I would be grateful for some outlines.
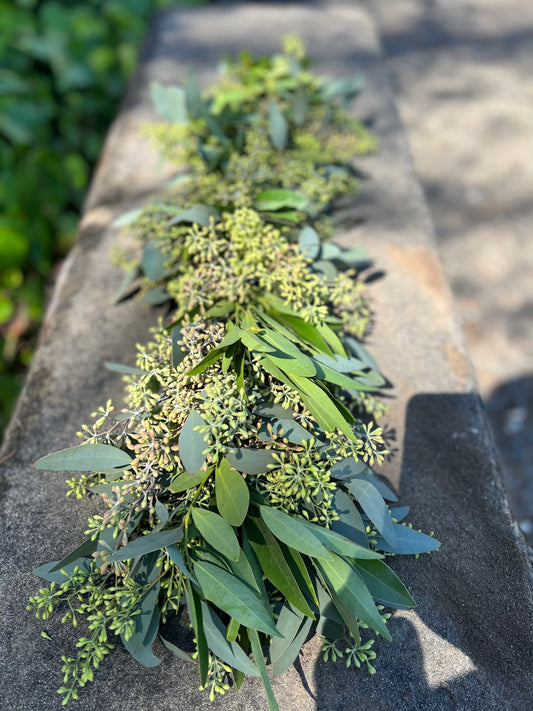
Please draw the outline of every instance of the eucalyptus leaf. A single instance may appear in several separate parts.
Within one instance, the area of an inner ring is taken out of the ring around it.
[[[308,202],[308,198],[300,193],[293,191],[279,188],[281,189],[272,189],[259,193],[256,197],[254,203],[255,210],[264,211],[276,211],[285,208],[290,208],[299,210],[303,210],[306,206]]]
[[[193,476],[187,472],[181,474],[173,480],[169,487],[169,491],[173,493],[179,493],[195,487],[202,483],[207,476],[207,472],[202,470]]]
[[[369,547],[365,525],[359,512],[356,508],[351,497],[340,488],[337,488],[333,494],[332,503],[334,509],[339,517],[338,520],[332,521],[332,530],[347,538],[356,542],[365,547]]]
[[[191,509],[194,522],[202,537],[216,550],[231,560],[237,561],[239,559],[240,551],[238,540],[232,527],[219,515],[209,510],[196,507],[192,507]]]
[[[216,470],[215,477],[215,490],[217,507],[220,513],[226,522],[233,526],[240,526],[244,520],[248,511],[250,496],[248,487],[242,476],[233,468],[230,465],[226,459],[222,459]]]
[[[111,362],[105,362],[104,365],[107,370],[115,372],[118,372],[126,374],[143,374],[144,372],[139,368],[125,365]]]
[[[284,151],[288,143],[289,131],[289,127],[288,123],[276,102],[270,100],[269,107],[269,113],[268,117],[269,125],[269,134],[272,145],[279,151]]]
[[[166,271],[165,265],[168,258],[161,251],[157,245],[152,242],[149,242],[144,249],[142,257],[142,269],[147,278],[152,281],[157,281],[163,277]]]
[[[305,524],[315,537],[329,550],[340,555],[356,559],[379,559],[383,557],[381,554],[357,543],[347,538],[332,530],[314,524],[306,521]]]
[[[283,605],[278,618],[277,625],[278,629],[284,634],[284,638],[277,637],[273,639],[270,648],[270,658],[273,674],[279,675],[285,672],[293,663],[306,639],[313,622],[313,618],[306,617],[288,605]]]
[[[172,226],[183,222],[199,224],[203,226],[209,226],[212,219],[216,222],[220,219],[220,214],[216,208],[208,205],[196,204],[187,209],[183,210],[169,221],[167,225]]]
[[[171,331],[172,355],[172,362],[174,369],[182,362],[186,355],[179,344],[179,342],[182,338],[182,330],[180,326],[175,326]]]
[[[195,580],[186,566],[183,556],[177,546],[174,544],[166,547],[166,550],[168,555],[176,567],[190,580],[195,584],[197,584]]]
[[[158,114],[164,119],[172,123],[179,123],[183,124],[188,122],[186,105],[185,100],[185,92],[180,87],[165,87],[157,82],[153,82],[150,87],[151,96]]]
[[[376,560],[372,561],[355,561],[355,566],[362,577],[372,597],[378,602],[389,607],[405,609],[416,607],[415,603],[406,587],[396,575],[384,562]]]
[[[227,451],[226,458],[229,464],[238,471],[248,474],[255,475],[267,472],[269,469],[269,465],[276,465],[277,463],[273,456],[272,450],[247,448],[237,448]]]
[[[304,521],[295,517],[285,513],[280,510],[265,506],[260,506],[261,517],[274,536],[288,545],[305,554],[313,557],[322,558],[328,558],[330,555],[324,546],[318,539],[305,525]]]
[[[318,233],[311,226],[307,226],[302,229],[299,236],[298,243],[301,254],[306,257],[314,260],[320,253],[320,239]]]
[[[232,574],[209,562],[197,561],[194,566],[195,574],[204,596],[244,626],[275,636],[281,636],[275,626],[271,611],[265,607],[257,594]]]
[[[170,297],[165,289],[161,287],[156,287],[145,292],[141,298],[141,301],[146,304],[154,306],[158,306],[170,301]]]
[[[154,551],[158,551],[182,540],[183,536],[183,530],[179,527],[164,531],[154,531],[146,535],[139,537],[118,550],[112,554],[111,559],[114,562],[128,560]]]
[[[402,524],[393,524],[397,542],[393,543],[381,536],[376,536],[376,546],[379,550],[401,555],[415,555],[430,552],[436,550],[440,547],[440,543],[434,538]]]
[[[114,227],[122,227],[127,226],[133,223],[140,215],[143,211],[143,208],[136,208],[128,211],[122,214],[113,220],[112,225]]]
[[[340,557],[332,554],[331,558],[318,560],[315,563],[334,593],[351,613],[390,641],[392,639],[363,580],[355,568]]]
[[[178,439],[179,451],[179,455],[182,463],[185,469],[189,474],[194,475],[198,473],[203,467],[207,456],[203,453],[206,448],[206,435],[199,432],[197,428],[204,427],[206,423],[196,410],[192,409],[183,426]]]
[[[259,672],[256,666],[245,653],[239,644],[235,642],[231,642],[226,639],[226,628],[218,616],[206,603],[202,602],[203,624],[204,630],[209,648],[214,655],[234,668],[239,670],[250,676],[259,676]]]
[[[131,465],[132,459],[128,454],[119,448],[103,444],[84,444],[69,448],[44,456],[32,465],[36,468],[53,471],[88,471],[99,472],[119,467],[123,469]]]
[[[159,637],[164,646],[175,656],[183,661],[192,663],[196,663],[189,654],[165,638],[160,634]]]
[[[397,541],[395,525],[393,524],[391,515],[381,495],[373,484],[367,481],[360,479],[351,479],[343,482],[362,508],[365,513],[385,540],[395,547]]]

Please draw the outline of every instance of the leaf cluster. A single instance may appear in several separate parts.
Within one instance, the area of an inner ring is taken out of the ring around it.
[[[136,220],[144,251],[134,274],[144,273],[142,292],[149,303],[170,302],[169,316],[154,329],[152,341],[138,348],[136,367],[109,366],[124,371],[127,384],[126,410],[114,417],[111,401],[94,414],[95,422],[80,431],[85,443],[41,458],[35,467],[86,473],[68,483],[75,495],[99,494],[107,507],[104,515],[90,518],[84,543],[64,559],[42,566],[36,572],[52,584],[30,600],[30,608],[45,620],[60,604],[66,611],[64,620],[86,619],[88,635],[80,639],[77,657],[64,657],[65,701],[74,698],[119,636],[132,657],[147,667],[160,663],[153,646],[158,635],[166,648],[181,659],[198,663],[201,688],[210,688],[210,697],[227,691],[229,674],[239,689],[246,675],[261,677],[271,711],[277,708],[266,665],[279,675],[292,664],[313,628],[326,637],[332,657],[340,656],[334,641],[346,645],[347,662],[373,670],[371,644],[360,635],[368,628],[390,640],[382,606],[405,609],[415,605],[407,589],[385,561],[389,554],[420,553],[438,548],[434,539],[400,523],[407,510],[388,506],[397,497],[372,471],[387,453],[381,430],[364,411],[371,396],[387,384],[374,360],[359,340],[366,317],[350,269],[361,268],[365,258],[358,250],[344,250],[326,240],[318,219],[329,205],[312,206],[308,193],[283,186],[271,176],[249,186],[252,203],[222,202],[216,190],[214,202],[158,201]],[[310,75],[299,44],[291,39],[287,53],[264,61],[243,56],[221,89],[204,98],[191,78],[183,91],[155,88],[155,97],[166,118],[209,129],[218,143],[224,143],[211,119],[230,111],[233,123],[223,134],[237,150],[243,126],[243,147],[264,121],[272,153],[283,153],[297,126],[306,129],[316,120],[312,105],[316,103],[333,127],[344,124],[335,99],[355,90],[350,82],[335,89]],[[181,609],[186,609],[194,634],[194,652],[180,646],[169,632]],[[231,183],[230,158],[209,166],[218,184]],[[299,123],[293,103],[304,94],[310,102]],[[204,168],[191,158],[194,177],[205,175]],[[196,144],[203,164],[205,148]]]

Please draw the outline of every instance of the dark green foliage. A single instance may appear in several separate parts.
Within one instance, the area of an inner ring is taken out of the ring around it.
[[[115,113],[127,81],[135,65],[138,47],[145,32],[149,16],[155,9],[174,4],[202,4],[200,0],[0,0],[0,363],[0,434],[7,422],[24,372],[30,361],[37,327],[43,315],[46,280],[50,277],[55,262],[65,254],[75,235],[79,212],[92,169],[98,157],[106,130]]]

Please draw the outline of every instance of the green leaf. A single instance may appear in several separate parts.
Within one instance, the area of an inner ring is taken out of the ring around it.
[[[113,553],[110,559],[115,562],[131,559],[154,551],[158,551],[182,540],[183,536],[182,528],[178,527],[173,529],[164,531],[154,531],[146,535],[139,537],[130,543]]]
[[[175,544],[165,547],[168,555],[176,567],[190,580],[194,583],[197,584],[196,580],[192,576],[186,566],[183,556],[177,546]]]
[[[254,410],[254,414],[257,415],[275,419],[287,419],[291,415],[291,411],[280,404],[267,401],[257,404]]]
[[[182,362],[186,355],[177,341],[181,340],[182,330],[180,326],[176,326],[172,328],[170,333],[171,337],[172,351],[172,362],[174,369]]]
[[[261,631],[274,636],[279,636],[273,620],[271,611],[264,606],[259,596],[248,586],[230,573],[211,563],[202,561],[197,561],[194,566],[195,574],[204,596],[241,624],[251,629]]]
[[[160,635],[159,637],[164,646],[175,656],[183,661],[188,662],[195,663],[191,656],[183,650],[171,642]]]
[[[301,445],[303,442],[307,442],[314,438],[312,434],[293,419],[271,419],[268,424],[271,426],[273,432],[279,437],[280,436],[295,444]],[[264,424],[258,432],[261,439],[264,426],[264,441],[268,441],[270,437]]]
[[[285,672],[293,663],[306,639],[313,622],[313,618],[305,617],[293,609],[288,605],[283,605],[278,618],[277,625],[278,629],[283,632],[284,638],[273,638],[270,648],[270,658],[272,671],[274,675],[279,675]]]
[[[207,475],[205,471],[201,470],[196,475],[192,475],[187,472],[183,473],[174,479],[168,489],[173,493],[179,493],[181,492],[197,486],[203,482]]]
[[[358,341],[354,337],[344,337],[344,342],[351,353],[364,363],[366,366],[379,373],[379,368],[375,359],[365,347]]]
[[[141,298],[142,302],[149,305],[156,306],[161,305],[169,301],[170,301],[170,297],[165,289],[161,287],[157,287],[145,292]]]
[[[268,465],[272,464],[276,465],[277,463],[273,456],[272,450],[247,448],[237,448],[232,450],[227,451],[226,456],[228,463],[239,472],[254,475],[264,473],[268,471]]]
[[[320,379],[336,385],[343,388],[350,390],[369,392],[376,390],[377,388],[369,384],[361,384],[359,380],[348,376],[324,365],[313,358],[316,369],[316,376]]]
[[[384,557],[381,554],[371,550],[367,547],[362,546],[329,529],[319,526],[309,522],[304,523],[318,540],[329,550],[337,554],[357,559],[379,559]]]
[[[111,362],[105,362],[104,365],[106,369],[110,371],[123,373],[126,374],[143,374],[144,372],[139,368],[120,364]]]
[[[314,260],[320,252],[320,239],[318,233],[311,226],[305,226],[300,233],[298,242],[301,255]]]
[[[135,609],[140,609],[140,613],[134,616],[134,630],[132,636],[126,640],[124,634],[120,635],[123,643],[128,652],[138,661],[146,667],[155,667],[161,662],[152,652],[152,645],[157,635],[160,617],[159,608],[157,604],[160,587],[159,576],[161,571],[156,565],[158,555],[153,553],[147,556],[143,556],[134,570],[134,580],[139,585],[150,585]]]
[[[334,593],[351,613],[390,641],[392,639],[367,588],[359,574],[354,567],[335,554],[331,554],[331,558],[319,560],[314,563],[324,577]]]
[[[172,123],[188,123],[187,113],[185,99],[185,92],[180,87],[165,87],[157,82],[153,82],[150,87],[151,97],[157,111],[162,118]]]
[[[139,208],[137,209],[133,209],[122,214],[115,218],[112,223],[112,227],[122,227],[127,226],[133,223],[140,215],[143,211],[143,208]]]
[[[340,373],[351,373],[355,371],[359,371],[366,366],[361,360],[354,358],[346,358],[336,354],[332,357],[321,353],[313,356],[315,360],[328,367]]]
[[[131,465],[132,459],[127,453],[116,447],[102,444],[84,444],[69,448],[44,456],[32,465],[36,468],[53,471],[88,471],[99,472],[119,467],[125,469]]]
[[[287,327],[300,339],[326,354],[331,353],[330,347],[321,335],[315,326],[306,322],[299,317],[286,314],[277,314],[274,312],[274,318],[278,320],[283,326]],[[317,356],[314,356],[316,360],[320,360]],[[327,357],[325,354],[323,357]]]
[[[209,650],[203,625],[203,617],[200,597],[189,581],[186,581],[185,587],[186,591],[187,606],[191,623],[192,624],[196,640],[198,655],[198,660],[200,675],[200,683],[203,687],[206,683],[209,666]]]
[[[436,550],[440,547],[440,543],[434,538],[402,524],[393,524],[396,537],[396,543],[394,544],[380,536],[376,536],[376,547],[380,550],[401,555],[413,555],[430,552]]]
[[[206,447],[206,435],[199,432],[196,428],[204,427],[206,423],[196,410],[192,409],[183,426],[178,439],[179,455],[182,463],[186,471],[190,474],[195,475],[201,470],[205,463],[206,457],[203,451]]]
[[[256,666],[245,653],[238,643],[226,640],[226,628],[218,616],[207,604],[202,602],[203,624],[207,642],[209,648],[213,654],[232,667],[241,671],[250,676],[259,676],[259,672]]]
[[[342,342],[335,332],[325,323],[320,323],[316,327],[320,334],[326,341],[330,346],[334,352],[342,356],[346,356],[346,352],[342,343]]]
[[[346,418],[344,412],[340,412],[337,401],[331,393],[310,380],[291,375],[291,379],[299,392],[304,403],[315,418],[322,429],[327,432],[332,432],[337,428],[348,437],[349,440],[356,441],[356,437],[352,430],[350,423]]]
[[[350,479],[366,471],[369,466],[362,460],[356,460],[352,455],[337,462],[331,467],[330,472],[331,477],[336,480],[341,480],[341,481]]]
[[[258,559],[264,574],[277,589],[299,610],[305,615],[314,616],[295,577],[283,550],[282,546],[261,519],[249,519],[246,525],[248,539]]]
[[[373,485],[384,499],[394,502],[398,501],[398,498],[391,488],[390,488],[375,475],[370,467],[366,467],[368,468],[362,473],[356,476],[355,478],[363,481],[367,481]]]
[[[33,570],[34,574],[50,582],[61,584],[70,578],[76,567],[80,567],[81,570],[88,571],[91,563],[91,558],[83,557],[62,566],[60,570],[56,570],[59,563],[63,561],[53,561],[42,565]],[[62,569],[65,574],[61,573]]]
[[[289,515],[277,509],[265,506],[260,506],[260,512],[263,520],[275,537],[304,554],[314,557],[321,558],[328,558],[330,554],[314,534],[309,531],[305,525],[304,521],[295,517]]]
[[[269,131],[271,142],[275,149],[279,151],[284,151],[288,144],[289,128],[287,121],[276,102],[270,100],[269,107]]]
[[[369,547],[365,525],[359,512],[354,505],[351,497],[338,487],[333,494],[333,506],[340,519],[332,522],[332,530],[347,538],[356,542],[365,547]]]
[[[191,509],[195,525],[206,542],[213,546],[214,549],[231,560],[236,561],[239,559],[240,551],[238,540],[232,527],[219,515],[211,511],[202,508],[192,507]]]
[[[284,208],[288,208],[302,210],[306,207],[308,201],[307,197],[297,192],[284,189],[272,189],[259,193],[256,197],[254,203],[254,208],[259,211],[276,211]]]
[[[369,482],[358,479],[351,479],[342,483],[347,487],[376,528],[387,541],[392,545],[396,545],[396,531],[389,511],[382,497],[374,486]]]
[[[165,265],[167,260],[167,258],[153,242],[149,242],[144,249],[142,257],[142,269],[147,278],[152,281],[157,281],[163,277],[166,271]]]
[[[405,609],[417,606],[405,586],[392,570],[382,561],[356,561],[355,565],[373,598],[380,603],[393,608],[400,608]]]
[[[196,75],[192,70],[187,73],[185,88],[185,99],[187,110],[190,116],[198,119],[204,115],[204,107],[200,87],[198,83]]]
[[[205,316],[207,318],[219,318],[227,315],[231,313],[235,310],[235,304],[230,301],[220,301],[212,307],[206,311]]]
[[[76,562],[83,558],[91,558],[93,553],[97,550],[97,540],[86,539],[82,544],[52,567],[49,571],[51,573],[67,568],[71,563]]]
[[[196,204],[182,211],[168,222],[168,226],[172,226],[183,222],[200,224],[202,226],[209,226],[212,218],[216,223],[220,218],[220,214],[217,209],[208,205]]]
[[[250,498],[248,487],[242,476],[233,468],[229,464],[226,459],[223,458],[216,470],[215,479],[215,490],[217,507],[220,513],[226,522],[233,526],[240,526],[245,519],[248,509]]]
[[[296,126],[302,126],[304,123],[307,117],[309,109],[309,99],[305,87],[300,85],[293,94],[290,106],[291,117]]]
[[[321,88],[321,98],[324,103],[331,103],[332,100],[339,97],[345,100],[351,99],[360,92],[364,85],[364,79],[360,76],[348,78],[341,78],[329,81],[324,83]]]
[[[205,371],[208,367],[219,360],[223,355],[225,351],[225,347],[221,345],[211,349],[204,358],[191,369],[187,373],[188,376],[192,376],[200,374]]]
[[[249,634],[253,655],[259,670],[267,698],[268,707],[269,711],[279,711],[279,707],[275,698],[271,685],[261,646],[259,635],[255,629],[250,629]]]

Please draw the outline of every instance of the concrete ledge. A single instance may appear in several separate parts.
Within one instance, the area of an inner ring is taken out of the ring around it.
[[[374,25],[362,5],[356,2],[318,7],[307,5],[223,5],[164,14],[155,21],[129,95],[111,131],[90,193],[79,239],[65,265],[51,303],[34,363],[0,456],[9,458],[1,465],[2,536],[0,656],[3,708],[7,711],[52,711],[60,708],[60,655],[73,647],[78,635],[55,619],[45,624],[52,641],[40,638],[41,624],[25,611],[27,598],[39,585],[31,570],[79,542],[93,502],[75,503],[65,498],[64,475],[33,470],[30,464],[45,453],[75,443],[75,430],[109,394],[119,401],[123,389],[119,377],[102,369],[104,360],[132,362],[135,342],[145,340],[154,316],[137,303],[111,305],[121,272],[109,263],[109,253],[118,236],[110,227],[112,219],[162,184],[167,175],[157,170],[157,157],[147,142],[139,138],[139,125],[152,115],[148,98],[148,83],[182,81],[188,68],[194,66],[203,82],[212,80],[219,55],[245,47],[259,53],[277,50],[280,37],[291,30],[305,38],[321,72],[333,75],[364,74],[368,83],[356,111],[370,121],[382,144],[379,154],[364,160],[368,176],[355,209],[365,222],[341,239],[367,248],[386,275],[370,287],[377,324],[369,342],[395,389],[386,421],[394,433],[396,450],[384,470],[410,508],[414,525],[433,529],[443,545],[440,553],[414,560],[395,560],[394,567],[409,585],[419,607],[413,612],[397,612],[390,625],[394,643],[379,642],[378,674],[374,678],[319,661],[319,643],[312,639],[296,666],[273,683],[282,709],[300,711],[363,708],[367,711],[523,711],[533,707],[531,672],[533,667],[531,579],[522,538],[509,513],[490,434],[454,313],[452,300],[435,251],[428,213],[411,163],[385,75]],[[267,707],[260,684],[248,679],[240,693],[233,691],[213,704],[199,691],[196,668],[170,659],[164,649],[158,649],[165,661],[158,669],[143,669],[119,648],[73,707],[80,711],[131,708],[148,711],[214,708],[258,711]]]

